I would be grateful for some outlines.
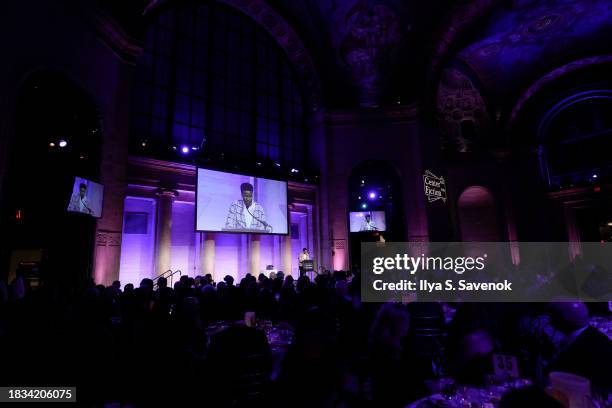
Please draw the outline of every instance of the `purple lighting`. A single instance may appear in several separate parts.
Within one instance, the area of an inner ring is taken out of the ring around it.
[[[187,146],[183,146],[181,149],[182,153],[185,154],[189,153],[189,148]]]
[[[368,195],[371,200],[372,200],[376,198],[376,193],[372,191],[368,193]]]
[[[59,141],[59,147],[63,147],[62,148],[67,146],[68,142],[67,144],[67,141],[62,139],[62,140]]]

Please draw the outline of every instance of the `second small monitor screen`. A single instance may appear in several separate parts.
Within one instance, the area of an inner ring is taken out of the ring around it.
[[[385,215],[385,211],[364,211],[362,212],[350,212],[349,216],[350,220],[350,232],[380,231],[386,231]]]

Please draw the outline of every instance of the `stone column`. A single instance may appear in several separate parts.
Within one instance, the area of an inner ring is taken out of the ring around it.
[[[206,232],[204,238],[203,250],[202,259],[202,271],[204,275],[208,274],[210,273],[215,281],[219,281],[224,278],[215,276],[215,253],[216,249],[215,242],[215,233]]]
[[[178,194],[177,191],[159,188],[157,192],[157,218],[155,255],[156,254],[155,270],[153,274],[153,278],[163,273],[171,268],[171,239],[172,217],[172,207],[174,199]]]
[[[291,234],[282,237],[283,242],[282,243],[282,266],[285,276],[292,274],[292,249]]]
[[[259,235],[252,235],[251,238],[251,274],[257,278],[260,272],[260,263],[261,243]]]

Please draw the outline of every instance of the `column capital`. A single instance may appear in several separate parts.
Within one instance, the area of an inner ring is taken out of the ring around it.
[[[159,187],[161,188],[156,189],[155,194],[159,197],[167,197],[174,198],[178,197],[179,194],[177,190],[167,188],[163,188]]]

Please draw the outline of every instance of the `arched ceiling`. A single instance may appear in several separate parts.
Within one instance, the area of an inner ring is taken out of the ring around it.
[[[321,83],[324,105],[329,108],[404,104],[414,101],[423,88],[431,47],[441,22],[455,0],[406,1],[395,0],[232,0],[242,10],[257,9],[256,3],[265,3],[281,16],[297,34],[314,62]],[[137,41],[142,38],[146,24],[145,9],[180,0],[90,0],[117,22],[129,37]]]
[[[479,80],[483,91],[494,102],[500,102],[506,98],[511,99],[545,74],[560,66],[579,59],[608,52],[612,47],[612,3],[608,0],[566,0],[526,1],[516,1],[514,7],[497,9],[484,26],[476,40],[461,50],[456,57],[470,68]]]
[[[263,2],[283,18],[297,34],[312,59],[321,83],[323,104],[327,108],[405,104],[420,99],[429,92],[427,82],[431,72],[440,73],[456,64],[464,67],[488,105],[496,105],[501,102],[512,104],[533,83],[556,68],[574,61],[600,54],[608,54],[612,46],[612,2],[607,0],[303,0],[233,0],[241,9],[248,10]],[[113,18],[130,38],[141,39],[146,22],[144,10],[153,3],[162,3],[182,0],[88,0]]]

